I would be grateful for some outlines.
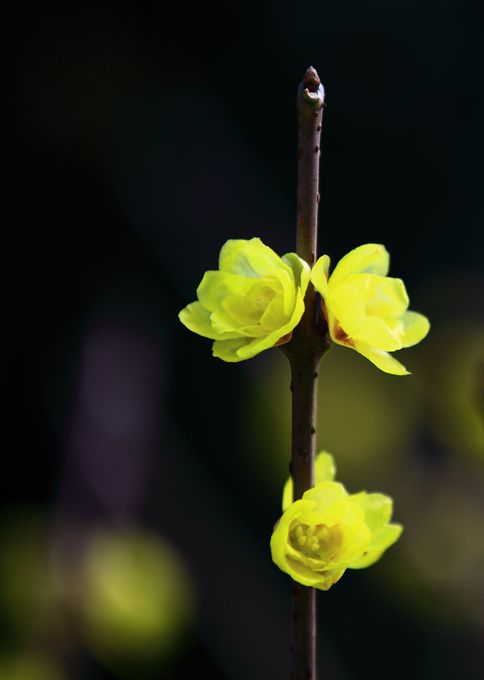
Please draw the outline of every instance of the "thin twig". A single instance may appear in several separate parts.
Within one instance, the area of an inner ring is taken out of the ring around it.
[[[305,298],[305,311],[300,323],[294,331],[291,341],[283,348],[289,359],[291,367],[292,415],[292,455],[290,470],[294,485],[294,500],[301,498],[304,492],[314,484],[314,459],[316,451],[316,418],[317,378],[320,359],[328,347],[325,324],[318,310],[318,299],[313,287],[309,285]],[[316,70],[310,66],[306,72],[298,90],[297,102],[299,143],[298,153],[297,233],[296,246],[297,254],[313,266],[317,256],[317,226],[318,222],[320,145],[324,100],[324,91]],[[293,635],[292,650],[293,656],[291,676],[292,680],[316,680],[316,609],[315,590],[293,582]]]

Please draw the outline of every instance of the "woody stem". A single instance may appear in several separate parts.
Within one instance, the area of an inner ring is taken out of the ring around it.
[[[294,500],[301,498],[304,492],[314,485],[314,461],[316,450],[316,421],[317,381],[319,362],[328,346],[326,337],[327,329],[318,309],[318,300],[314,288],[310,283],[305,298],[305,312],[290,341],[284,348],[291,365],[292,417],[292,454],[290,469],[294,485]],[[317,232],[318,218],[320,141],[323,113],[324,91],[316,70],[311,67],[306,71],[298,90],[297,106],[298,114],[298,174],[296,251],[311,267],[314,263],[317,255]],[[316,680],[316,606],[315,589],[293,582],[293,593],[292,680]]]

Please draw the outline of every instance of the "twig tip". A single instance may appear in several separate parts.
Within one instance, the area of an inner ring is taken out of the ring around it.
[[[319,76],[316,70],[313,66],[309,66],[306,71],[303,78],[303,87],[308,89],[311,92],[317,92],[318,89],[321,83]]]
[[[313,66],[309,66],[306,70],[299,87],[299,92],[301,99],[312,107],[318,109],[325,105],[324,104],[325,92],[317,71]]]

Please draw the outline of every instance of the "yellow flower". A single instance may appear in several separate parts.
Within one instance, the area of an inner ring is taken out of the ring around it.
[[[286,254],[281,258],[257,237],[250,240],[228,240],[222,248],[219,257],[219,270],[206,272],[197,290],[198,301],[191,303],[180,312],[179,317],[182,323],[195,333],[214,340],[213,355],[229,362],[238,362],[249,358],[271,347],[288,341],[294,328],[299,322],[304,311],[304,297],[309,281],[310,270],[308,265],[294,253]]]
[[[326,591],[339,580],[347,568],[357,569],[369,566],[378,560],[386,549],[397,541],[402,531],[401,525],[390,523],[393,506],[392,499],[382,494],[361,492],[349,495],[343,485],[333,481],[335,472],[334,462],[331,455],[322,451],[316,458],[315,471],[316,485],[304,493],[303,498],[291,503],[292,481],[284,486],[283,515],[274,529],[271,539],[272,559],[280,569],[290,575],[292,579],[304,585]]]
[[[326,254],[318,259],[311,273],[311,281],[323,299],[323,310],[328,322],[330,335],[334,342],[354,349],[367,358],[384,372],[399,375],[409,374],[404,366],[388,353],[417,344],[427,335],[430,325],[426,317],[413,311],[407,311],[409,300],[403,280],[386,276],[389,266],[389,256],[384,246],[376,244],[365,244],[351,251],[340,260],[330,277],[328,277],[330,259]]]

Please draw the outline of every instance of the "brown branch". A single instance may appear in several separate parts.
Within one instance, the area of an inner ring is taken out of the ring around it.
[[[314,459],[316,451],[316,424],[317,378],[320,359],[328,347],[326,326],[319,312],[316,292],[310,283],[305,298],[305,311],[300,323],[294,331],[291,341],[283,348],[289,359],[291,367],[292,415],[292,454],[290,469],[294,485],[294,500],[299,499],[307,489],[314,485]],[[320,145],[324,100],[324,91],[316,70],[310,66],[306,72],[298,90],[297,102],[299,143],[298,152],[297,232],[296,245],[297,254],[312,266],[317,258],[317,226],[318,222]],[[292,648],[293,658],[291,676],[292,680],[316,680],[316,606],[315,589],[293,582],[293,639]]]

